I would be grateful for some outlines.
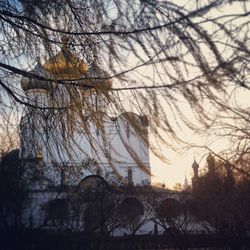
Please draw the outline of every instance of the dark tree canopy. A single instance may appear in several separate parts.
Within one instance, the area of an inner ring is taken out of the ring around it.
[[[239,243],[241,237],[244,236],[249,229],[249,206],[250,202],[249,189],[250,186],[249,179],[242,174],[243,178],[239,178],[239,172],[232,172],[228,170],[228,166],[216,163],[216,169],[213,173],[209,172],[200,177],[194,190],[193,191],[193,199],[192,201],[193,205],[191,210],[206,230],[215,232],[222,235],[238,237]]]
[[[70,138],[73,126],[80,125],[88,133],[82,114],[83,110],[88,110],[94,123],[102,130],[102,117],[94,115],[96,105],[89,105],[87,96],[94,92],[104,95],[111,108],[110,115],[130,110],[150,118],[150,130],[156,141],[174,146],[171,139],[180,139],[178,133],[179,126],[184,125],[193,129],[197,129],[195,120],[189,118],[179,103],[186,102],[188,107],[192,109],[196,120],[207,128],[214,124],[215,115],[208,112],[207,107],[213,105],[217,115],[221,112],[227,111],[229,117],[236,117],[247,122],[249,115],[248,110],[232,108],[226,101],[230,90],[240,87],[249,90],[249,5],[247,1],[228,0],[176,1],[108,1],[91,0],[87,1],[69,0],[52,1],[34,0],[7,0],[0,3],[1,50],[0,77],[1,92],[0,96],[2,127],[11,126],[10,122],[15,123],[11,117],[26,108],[40,109],[42,114],[52,121],[58,118]],[[63,86],[60,96],[65,96],[64,100],[56,100],[46,107],[42,107],[27,99],[20,87],[20,81],[22,77],[44,81],[53,85],[53,91],[59,86]],[[53,66],[54,57],[59,57],[63,60],[70,58],[74,77],[65,77],[56,64]],[[37,63],[49,68],[48,63],[51,67],[49,76],[42,76],[32,70]],[[144,140],[143,132],[131,118],[127,118]],[[84,64],[96,74],[90,76],[85,72],[83,67],[79,67],[79,63]],[[156,145],[151,144],[151,148],[158,156],[163,157],[157,150]],[[75,120],[76,114],[83,118],[80,122]],[[60,119],[63,113],[68,119]],[[233,126],[228,129],[236,130]],[[1,135],[5,132],[1,129]],[[249,132],[247,127],[244,131]]]

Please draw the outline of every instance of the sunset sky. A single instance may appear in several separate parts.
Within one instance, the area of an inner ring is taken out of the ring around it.
[[[200,165],[200,170],[205,168],[206,164],[206,157],[209,153],[208,149],[201,147],[205,146],[209,148],[214,152],[219,155],[221,153],[223,157],[225,155],[223,154],[230,146],[229,140],[223,137],[216,136],[213,130],[204,132],[202,135],[183,127],[183,130],[179,130],[179,136],[194,146],[190,148],[186,146],[182,145],[179,146],[179,152],[175,152],[165,146],[162,146],[162,151],[169,161],[169,163],[167,164],[158,159],[153,155],[151,153],[151,167],[153,175],[151,180],[154,182],[158,182],[165,183],[167,187],[173,187],[174,183],[179,183],[183,184],[185,177],[185,172],[190,185],[191,183],[191,179],[193,175],[192,164],[195,158]],[[228,103],[234,107],[243,107],[249,109],[250,107],[250,95],[249,90],[241,88],[237,88],[234,93],[229,100],[231,101]],[[185,109],[185,112],[190,113],[190,117],[192,117],[192,110],[188,106],[183,103],[183,109]],[[229,88],[228,94],[232,92],[232,89]]]
[[[183,184],[186,175],[190,185],[193,172],[191,167],[195,157],[195,159],[200,165],[200,169],[204,169],[206,161],[206,157],[209,151],[202,147],[205,146],[209,148],[217,154],[223,153],[224,150],[228,149],[230,144],[228,139],[222,138],[215,135],[213,130],[208,130],[200,134],[198,134],[184,126],[179,131],[180,138],[195,146],[187,150],[185,149],[189,148],[179,144],[179,151],[176,152],[162,145],[162,151],[169,161],[168,164],[162,162],[151,154],[151,166],[153,175],[152,180],[154,182],[161,182],[166,184],[166,186],[171,187],[178,182]],[[225,98],[226,102],[234,107],[243,107],[249,109],[250,107],[250,95],[249,90],[233,86],[228,86],[227,94],[221,98]],[[227,8],[223,8],[209,13],[209,16],[215,18],[221,15],[239,14],[243,4],[238,2],[227,6]],[[189,116],[191,121],[195,123],[195,118],[193,113],[188,104],[184,102],[180,102],[181,109],[184,110],[186,116]],[[189,1],[177,0],[176,3],[185,6],[189,6]],[[206,108],[207,112],[213,113],[213,106],[207,106]],[[244,3],[244,8],[249,11],[250,9],[250,3]],[[207,31],[211,30],[210,24],[206,24]],[[200,146],[201,148],[197,147],[196,146]]]

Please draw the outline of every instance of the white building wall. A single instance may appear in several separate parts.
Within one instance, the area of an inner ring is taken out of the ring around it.
[[[67,129],[60,126],[63,123],[52,121],[46,119],[45,111],[38,110],[30,116],[31,109],[28,109],[26,114],[22,121],[21,125],[22,157],[26,158],[35,157],[40,149],[42,153],[44,165],[44,174],[53,181],[56,186],[60,183],[60,166],[65,166],[66,175],[70,176],[69,180],[71,184],[74,182],[78,182],[85,176],[95,173],[98,165],[102,169],[103,177],[109,176],[112,174],[117,174],[123,178],[124,184],[127,181],[128,169],[132,169],[133,181],[134,185],[146,183],[150,184],[150,169],[148,139],[148,127],[144,124],[139,116],[133,113],[125,113],[115,118],[111,118],[102,112],[102,123],[99,128],[92,120],[91,117],[86,117],[86,123],[90,133],[85,133],[86,129],[81,129],[82,121],[79,116],[79,122],[76,121],[76,128],[71,138],[67,137],[68,133],[63,130]],[[41,99],[41,104],[49,103],[48,96],[45,91],[29,91],[29,98],[34,100]],[[97,163],[92,165],[92,169],[85,169],[82,162],[87,159],[92,159]],[[141,137],[137,134],[134,127],[141,133]],[[71,175],[75,170],[75,176]],[[36,95],[43,96],[38,98]],[[53,169],[54,165],[58,166]]]

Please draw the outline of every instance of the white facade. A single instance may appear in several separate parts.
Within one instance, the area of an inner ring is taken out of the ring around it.
[[[28,196],[23,211],[23,223],[28,227],[39,227],[46,224],[46,206],[51,202],[66,199],[68,194],[62,187],[75,187],[80,186],[81,181],[88,176],[100,176],[110,184],[123,185],[151,185],[151,173],[149,155],[148,132],[148,122],[147,117],[138,115],[130,112],[126,112],[110,117],[109,113],[109,102],[106,94],[112,85],[111,81],[103,79],[91,80],[91,77],[106,77],[107,73],[94,62],[89,67],[68,50],[66,46],[61,51],[42,66],[38,64],[31,73],[47,79],[65,77],[65,79],[82,77],[79,72],[83,73],[84,80],[71,82],[77,83],[77,87],[72,85],[75,90],[75,94],[79,96],[78,106],[83,101],[82,107],[76,111],[72,102],[72,97],[68,85],[34,78],[22,77],[21,86],[27,97],[28,105],[20,122],[20,138],[21,144],[19,156],[24,165],[24,179],[28,188]],[[101,91],[96,91],[96,86],[100,87]]]
[[[126,182],[129,170],[132,169],[132,174],[133,184],[150,184],[150,174],[149,151],[148,144],[137,136],[132,126],[125,121],[123,113],[119,116],[111,119],[106,115],[103,117],[106,136],[108,141],[104,145],[100,134],[97,133],[93,123],[89,123],[90,131],[89,135],[82,134],[75,132],[74,138],[69,138],[70,142],[64,143],[64,138],[60,138],[60,128],[55,127],[52,132],[58,135],[58,138],[49,138],[43,130],[36,127],[34,133],[36,134],[32,136],[32,127],[35,124],[29,123],[27,114],[22,120],[21,129],[21,136],[22,146],[21,150],[22,158],[27,159],[37,157],[37,154],[42,154],[42,159],[44,163],[44,170],[47,177],[51,179],[55,184],[59,184],[60,178],[57,176],[60,172],[56,174],[59,170],[63,170],[67,176],[68,181],[78,182],[87,175],[99,172],[104,178],[108,177],[112,174],[122,177],[121,181]],[[131,114],[145,131],[146,136],[148,132],[147,125],[143,124],[143,118],[131,113]],[[81,168],[85,159],[90,159],[94,161],[88,169]],[[67,145],[73,148],[71,152],[67,152]],[[64,169],[58,169],[59,165]],[[85,121],[88,123],[88,116]],[[93,147],[90,145],[96,143]],[[42,123],[39,118],[39,123]],[[54,174],[48,171],[55,172]],[[108,152],[103,152],[105,150]]]
[[[125,112],[115,117],[110,117],[107,115],[109,106],[106,102],[104,95],[95,93],[86,98],[90,105],[94,100],[98,100],[98,105],[89,112],[88,108],[82,107],[83,114],[76,113],[71,121],[67,122],[69,109],[61,112],[57,110],[51,115],[50,110],[45,108],[49,107],[54,102],[61,103],[62,107],[69,99],[63,85],[56,86],[58,88],[51,87],[33,79],[23,78],[21,84],[26,94],[31,107],[27,107],[25,113],[20,122],[21,152],[20,157],[28,162],[30,159],[41,158],[43,175],[54,185],[59,185],[62,180],[62,173],[65,184],[76,185],[85,177],[92,174],[98,174],[108,181],[119,180],[120,184],[125,184],[129,182],[134,185],[151,184],[151,175],[149,157],[148,132],[148,121],[146,116],[138,116],[138,114]],[[40,64],[32,71],[44,75],[44,70]],[[39,108],[33,107],[36,104]],[[40,107],[46,107],[42,110]],[[64,97],[61,93],[65,93]]]

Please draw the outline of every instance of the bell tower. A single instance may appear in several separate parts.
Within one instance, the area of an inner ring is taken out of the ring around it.
[[[199,164],[197,162],[195,158],[194,161],[192,165],[193,171],[193,175],[194,173],[192,180],[192,187],[195,188],[199,178],[198,172],[199,168]]]
[[[49,96],[52,90],[52,82],[48,79],[50,79],[48,72],[45,71],[39,62],[29,73],[30,77],[26,76],[21,79],[21,89],[25,92],[26,96],[26,100],[28,104],[25,109],[25,113],[21,120],[20,125],[21,148],[21,157],[24,159],[34,159],[40,155],[44,152],[44,148],[40,146],[44,144],[43,142],[46,128],[45,119],[46,114],[49,100]]]

